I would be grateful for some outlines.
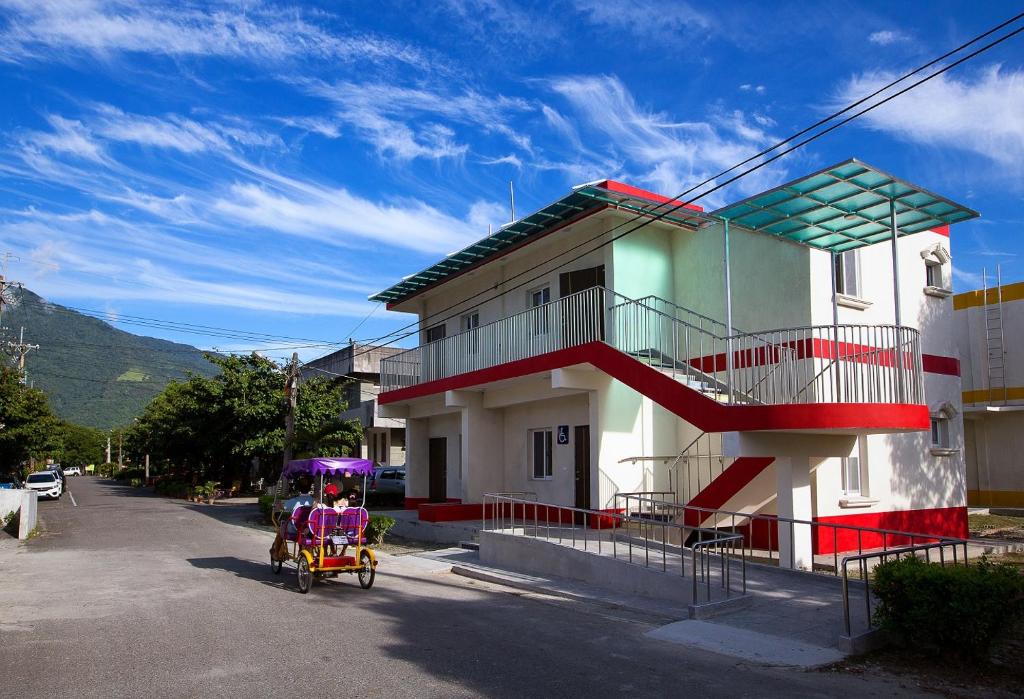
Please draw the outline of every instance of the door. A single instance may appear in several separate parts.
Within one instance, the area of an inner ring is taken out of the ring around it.
[[[426,329],[425,334],[425,344],[423,348],[424,355],[422,359],[423,380],[428,381],[445,377],[444,354],[444,342],[438,342],[446,337],[446,325],[442,323]]]
[[[447,502],[447,438],[429,438],[429,490],[428,494],[430,502]]]
[[[590,437],[589,424],[574,427],[574,483],[575,493],[574,506],[583,509],[590,509],[591,458],[590,447]]]
[[[604,299],[599,296],[584,295],[583,297],[569,302],[564,308],[563,332],[564,346],[573,346],[592,341],[604,339]],[[572,271],[560,274],[559,283],[560,298],[563,298],[594,287],[603,287],[605,283],[605,267],[601,266]]]

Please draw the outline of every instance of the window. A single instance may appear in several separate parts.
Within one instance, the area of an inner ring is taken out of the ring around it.
[[[942,269],[942,265],[936,261],[930,261],[926,261],[926,287],[944,288]]]
[[[425,339],[426,343],[430,343],[442,339],[446,336],[446,328],[443,323],[427,328],[425,332]]]
[[[474,311],[470,313],[463,315],[460,320],[460,329],[464,332],[474,330],[479,327],[479,311]],[[468,341],[465,346],[468,352],[475,353],[478,351],[479,341],[478,333],[471,333],[468,337]]]
[[[860,279],[859,270],[859,252],[854,249],[835,255],[835,291],[840,294],[853,297],[859,297],[861,292],[859,283]]]
[[[949,419],[942,415],[937,416],[932,416],[930,421],[931,437],[931,443],[932,447],[942,449],[947,449],[950,447],[949,432]]]
[[[548,429],[530,430],[530,462],[532,479],[550,479],[553,473],[552,466],[552,431]]]
[[[920,254],[925,264],[925,275],[926,273],[924,292],[929,295],[943,298],[952,294],[951,283],[951,258],[948,251],[939,243],[922,250]]]
[[[533,335],[542,335],[548,332],[548,322],[547,309],[541,307],[550,302],[550,287],[546,286],[529,292],[529,304],[532,309],[539,309],[534,311],[532,322]]]
[[[843,475],[843,492],[847,495],[861,495],[861,477],[860,460],[859,456],[850,456],[842,459]]]

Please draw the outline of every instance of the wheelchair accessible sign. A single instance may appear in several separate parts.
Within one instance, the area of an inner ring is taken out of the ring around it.
[[[557,429],[557,444],[561,445],[565,445],[569,444],[569,425],[559,425]]]

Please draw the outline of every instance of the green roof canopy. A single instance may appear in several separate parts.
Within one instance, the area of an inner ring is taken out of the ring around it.
[[[394,303],[402,300],[439,281],[462,271],[507,249],[587,212],[609,205],[635,213],[646,212],[655,216],[678,203],[665,204],[634,195],[617,192],[592,183],[575,188],[566,196],[530,215],[505,225],[492,234],[456,252],[450,254],[444,259],[388,288],[369,297],[371,301]],[[707,215],[693,210],[681,208],[663,217],[664,221],[693,228],[707,221]]]
[[[819,249],[840,252],[891,240],[890,201],[895,202],[896,222],[900,234],[911,234],[978,217],[977,212],[886,173],[855,159],[851,159],[717,210],[710,215],[752,230],[776,236]]]

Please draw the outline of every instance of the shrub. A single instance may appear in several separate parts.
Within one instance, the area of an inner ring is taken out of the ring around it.
[[[143,483],[143,479],[135,477],[130,479],[129,483],[131,487],[137,488],[142,487]]]
[[[96,467],[96,473],[99,475],[109,477],[113,475],[117,469],[117,464],[110,462],[106,462]]]
[[[117,480],[122,481],[142,480],[145,476],[145,472],[144,468],[132,467],[129,468],[125,468],[115,471],[114,476]]]
[[[264,495],[259,497],[258,501],[261,514],[264,522],[269,524],[272,523],[272,510],[275,499],[275,495]]]
[[[927,563],[914,556],[883,563],[875,569],[873,589],[879,600],[878,616],[883,628],[892,633],[902,643],[935,655],[948,653],[969,658],[984,658],[992,645],[1024,609],[1024,579],[1015,568],[1006,564],[993,564],[984,559],[974,566],[944,566],[934,563]]]
[[[372,546],[377,546],[381,545],[386,534],[397,524],[395,519],[387,516],[373,515],[369,519],[366,529],[366,535],[368,543]]]

